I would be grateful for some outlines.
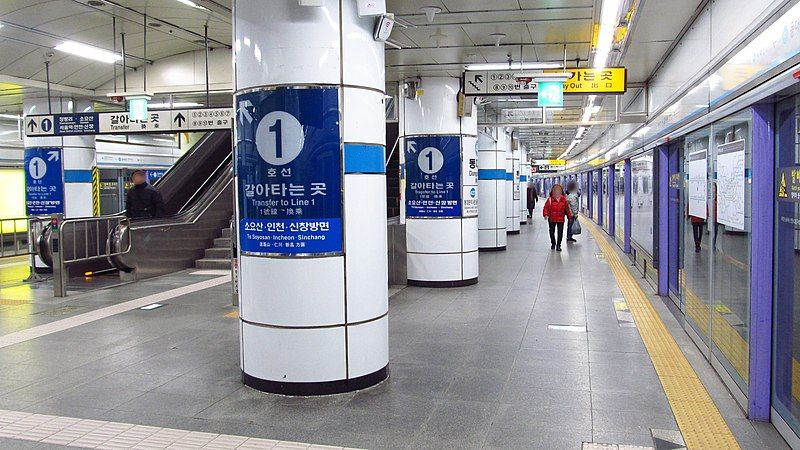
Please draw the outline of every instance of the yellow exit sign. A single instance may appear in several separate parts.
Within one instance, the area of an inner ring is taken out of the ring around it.
[[[627,73],[625,67],[611,67],[598,69],[588,68],[580,68],[547,70],[546,72],[555,73],[569,72],[573,76],[564,82],[564,94],[623,94],[626,90],[626,81]]]

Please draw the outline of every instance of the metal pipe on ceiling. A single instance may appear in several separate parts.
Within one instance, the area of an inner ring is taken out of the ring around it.
[[[556,7],[540,7],[528,8],[508,9],[486,10],[465,10],[441,12],[436,13],[436,17],[439,17],[453,15],[476,14],[512,13],[518,14],[521,13],[551,11],[562,11],[587,9],[591,10],[594,6],[560,6]],[[417,13],[405,14],[399,14],[396,16],[400,18],[419,17],[426,17],[426,13],[422,12]]]
[[[588,21],[592,20],[591,16],[587,17],[565,18],[535,19],[525,19],[508,21],[506,20],[491,21],[471,22],[466,21],[443,23],[435,23],[417,24],[408,28],[412,29],[416,28],[439,27],[457,27],[473,25],[514,25],[550,22]]]
[[[170,27],[181,30],[181,31],[196,37],[202,39],[203,35],[160,18],[151,17],[151,19],[162,23]],[[131,7],[126,6],[112,0],[104,0],[105,3],[128,12],[141,16],[145,16],[145,14]],[[226,43],[214,39],[210,39],[210,41],[225,48],[231,49],[233,47]],[[110,12],[97,8],[93,8],[93,9],[111,14]],[[88,6],[86,4],[72,0],[84,6]],[[197,45],[201,45],[196,42],[192,41],[187,41]],[[134,20],[122,18],[124,19],[136,23]],[[172,33],[170,36],[174,36]]]

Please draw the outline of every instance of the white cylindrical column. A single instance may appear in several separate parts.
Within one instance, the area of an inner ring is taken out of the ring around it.
[[[527,199],[527,187],[530,175],[530,168],[527,157],[527,149],[522,144],[518,144],[520,163],[520,173],[519,177],[520,195],[520,224],[527,224],[528,220]]]
[[[479,132],[477,144],[478,156],[478,178],[480,197],[478,222],[479,246],[480,251],[505,250],[507,245],[506,224],[506,189],[505,150],[498,148],[499,139],[494,138],[499,134],[505,135],[505,131],[496,127],[491,134],[484,131]]]
[[[507,208],[506,212],[507,224],[507,234],[520,234],[520,213],[519,166],[519,158],[515,144],[510,138],[502,144],[506,153],[506,187],[507,197],[506,202]]]
[[[241,365],[244,383],[260,390],[291,395],[316,395],[350,391],[370,386],[386,379],[388,362],[388,297],[384,98],[385,83],[383,43],[373,40],[374,18],[359,18],[355,1],[325,0],[320,7],[299,6],[297,0],[274,0],[267,9],[261,0],[235,0],[234,5],[234,47],[236,127],[237,201],[240,269]]]
[[[27,196],[26,202],[29,215],[45,215],[62,213],[68,218],[99,216],[99,180],[93,184],[93,175],[96,170],[96,148],[94,135],[75,135],[77,136],[24,137],[27,183],[34,183],[26,187]],[[25,99],[23,111],[27,114],[58,114],[90,111],[91,103],[77,104],[72,100],[67,98],[53,98],[48,106],[48,99]],[[40,166],[45,168],[44,172],[33,167],[31,163],[36,164],[37,160],[45,162]],[[48,126],[57,127],[55,123],[50,122]],[[48,192],[41,191],[45,186]]]
[[[405,170],[405,188],[404,203],[406,222],[407,266],[408,282],[413,285],[437,287],[461,286],[478,283],[478,160],[476,148],[477,134],[477,117],[474,104],[469,104],[473,111],[468,117],[458,118],[457,95],[460,89],[460,79],[444,77],[440,78],[422,78],[412,100],[405,96],[400,104],[401,163]]]

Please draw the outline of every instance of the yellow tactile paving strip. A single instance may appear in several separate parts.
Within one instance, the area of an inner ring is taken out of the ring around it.
[[[688,449],[740,449],[739,445],[704,386],[631,273],[600,230],[590,220],[585,220],[586,226],[605,255],[606,260],[613,272],[631,312],[660,380]]]

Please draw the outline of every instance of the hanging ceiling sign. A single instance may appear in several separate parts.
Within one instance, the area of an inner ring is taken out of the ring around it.
[[[602,69],[584,68],[574,68],[546,70],[547,73],[560,73],[567,72],[572,74],[571,78],[564,82],[564,94],[621,94],[626,92],[626,82],[627,72],[624,67],[611,67]]]
[[[531,164],[542,166],[546,165],[553,166],[565,166],[567,162],[565,161],[567,160],[560,159],[556,159],[546,160],[542,159],[540,160],[534,160]]]
[[[113,112],[40,115],[25,116],[23,122],[25,126],[25,133],[27,137],[46,136],[61,136],[107,134],[152,133],[169,133],[189,131],[206,131],[232,128],[235,115],[233,108],[204,108],[200,109],[167,110],[150,111],[145,119],[130,119],[128,111]]]
[[[538,93],[536,83],[529,83],[516,80],[520,72],[519,70],[513,71],[469,71],[464,73],[464,91],[465,95],[479,96],[496,95],[529,95]]]
[[[571,73],[572,77],[564,82],[563,91],[564,95],[597,94],[621,94],[626,92],[627,70],[623,67],[610,67],[601,69],[585,68],[551,69],[537,72],[544,73]],[[525,80],[518,80],[519,70],[503,71],[468,71],[463,74],[464,94],[470,96],[521,95],[536,95],[541,88],[535,81],[529,83]],[[538,71],[525,71],[526,74],[534,73]]]

